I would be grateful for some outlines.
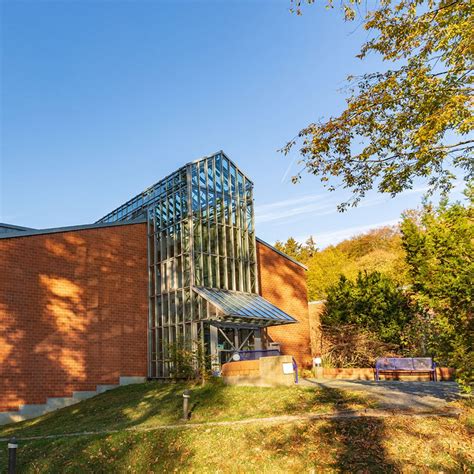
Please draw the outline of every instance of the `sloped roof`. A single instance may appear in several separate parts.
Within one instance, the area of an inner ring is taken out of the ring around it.
[[[227,322],[247,323],[262,327],[293,323],[297,322],[294,318],[277,307],[261,296],[256,294],[203,287],[193,287],[194,291],[217,309],[220,321]]]
[[[141,217],[132,220],[109,223],[100,223],[71,226],[42,229],[38,229],[22,228],[26,230],[15,230],[2,233],[0,230],[0,239],[34,236],[37,235],[50,234],[85,230],[90,229],[110,227],[124,225],[128,225],[147,222],[145,217]],[[4,224],[0,224],[1,227]]]

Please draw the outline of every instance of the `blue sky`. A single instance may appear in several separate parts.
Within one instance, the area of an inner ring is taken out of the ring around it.
[[[425,186],[418,182],[415,189],[393,200],[373,193],[359,207],[342,214],[335,207],[345,196],[340,192],[326,192],[315,177],[307,175],[300,184],[292,185],[290,177],[298,171],[297,163],[277,152],[297,131],[313,120],[339,113],[345,103],[341,90],[346,76],[380,68],[376,57],[363,62],[354,58],[367,34],[354,23],[344,23],[338,10],[326,11],[321,4],[306,9],[302,18],[288,13],[289,0],[259,1],[73,1],[1,1],[2,40],[1,99],[0,221],[41,228],[91,223],[186,162],[223,149],[255,182],[257,235],[270,242],[292,236],[302,240],[312,233],[320,245],[326,245],[376,226],[395,223],[404,209],[418,206]]]

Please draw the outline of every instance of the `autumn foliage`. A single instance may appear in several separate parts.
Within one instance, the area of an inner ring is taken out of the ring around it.
[[[377,55],[384,61],[385,69],[347,78],[346,107],[341,113],[307,125],[282,150],[286,155],[297,148],[303,170],[320,178],[321,182],[332,191],[341,185],[352,192],[349,200],[340,204],[342,210],[359,202],[369,190],[375,189],[393,196],[412,187],[415,179],[424,179],[432,191],[438,188],[449,190],[456,174],[471,178],[474,172],[473,108],[474,36],[474,2],[466,0],[388,0],[367,3],[359,9],[360,0],[341,0],[340,5],[346,20],[359,20],[366,31],[368,40],[361,46],[359,58],[363,60],[369,55]],[[304,3],[314,3],[314,0],[292,0],[293,10],[302,15]],[[335,7],[333,0],[327,0],[328,7]],[[302,177],[300,173],[293,178],[296,182]]]
[[[468,187],[465,204],[457,202],[450,204],[445,197],[437,207],[426,202],[421,209],[409,211],[403,215],[400,227],[383,227],[318,251],[313,239],[302,245],[293,239],[277,244],[282,251],[290,250],[293,257],[302,260],[308,267],[308,292],[310,300],[326,299],[326,310],[323,316],[323,344],[327,362],[340,367],[352,367],[357,363],[373,364],[376,357],[383,355],[432,356],[439,364],[456,367],[459,380],[468,391],[474,380],[474,258],[474,237],[473,190]]]

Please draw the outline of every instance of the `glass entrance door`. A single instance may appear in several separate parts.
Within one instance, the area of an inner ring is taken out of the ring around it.
[[[251,351],[257,349],[257,344],[260,340],[260,330],[258,329],[233,327],[217,327],[217,350],[218,360],[220,365],[230,361],[233,355],[234,354],[239,351]]]

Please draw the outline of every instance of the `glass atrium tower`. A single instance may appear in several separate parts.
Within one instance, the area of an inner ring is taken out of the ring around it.
[[[258,295],[258,285],[253,197],[253,184],[222,151],[185,165],[104,217],[97,222],[113,222],[146,216],[148,228],[148,264],[149,268],[148,369],[150,378],[169,378],[172,370],[169,348],[178,342],[188,346],[200,342],[204,343],[207,352],[219,363],[226,362],[236,350],[260,350],[265,343],[264,327],[295,322],[294,319]]]

